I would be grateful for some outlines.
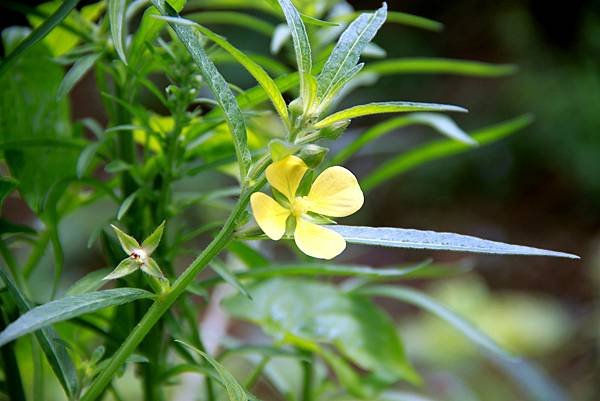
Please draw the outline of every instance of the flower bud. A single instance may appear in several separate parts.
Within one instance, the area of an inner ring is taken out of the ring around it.
[[[329,149],[316,145],[312,144],[308,144],[303,147],[297,155],[304,161],[309,168],[314,168],[321,164],[327,154]]]
[[[298,149],[298,146],[293,145],[289,143],[279,139],[274,139],[269,142],[269,149],[271,154],[271,158],[273,162],[275,162],[295,153]]]
[[[344,120],[335,123],[320,130],[320,138],[332,139],[336,139],[340,137],[344,132],[349,125],[351,120]]]

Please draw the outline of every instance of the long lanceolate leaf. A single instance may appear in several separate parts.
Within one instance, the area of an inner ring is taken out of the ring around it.
[[[250,73],[262,87],[272,102],[277,112],[285,124],[289,127],[289,121],[287,107],[282,95],[273,79],[264,71],[264,69],[245,54],[232,45],[224,38],[208,29],[189,20],[181,18],[162,17],[169,22],[186,25],[190,25],[197,29],[203,34],[226,51]]]
[[[314,124],[314,128],[319,129],[329,126],[337,122],[368,115],[402,112],[423,111],[439,111],[466,112],[467,110],[459,106],[442,104],[413,102],[395,101],[389,102],[376,102],[355,106],[335,113],[328,116]]]
[[[569,398],[560,387],[553,382],[540,370],[526,360],[513,356],[498,346],[493,340],[462,317],[439,303],[427,295],[413,289],[384,285],[365,287],[358,291],[362,294],[372,296],[380,296],[387,297],[412,304],[435,315],[449,323],[466,337],[481,348],[488,357],[518,383],[524,392],[529,394],[531,399],[539,401],[568,401]]]
[[[5,58],[0,61],[0,76],[2,76],[7,70],[10,65],[16,61],[19,56],[36,43],[42,39],[56,26],[62,22],[77,4],[79,0],[67,0],[62,3],[58,9],[37,28],[9,54]]]
[[[516,70],[516,66],[507,64],[493,64],[467,60],[463,60],[440,58],[401,58],[397,59],[390,59],[371,63],[362,71],[365,73],[374,73],[380,75],[407,74],[430,74],[434,73],[486,77],[498,77],[513,74]]]
[[[74,365],[65,347],[60,340],[58,334],[50,327],[46,327],[35,333],[36,338],[45,355],[50,366],[54,372],[69,398],[74,397],[78,392],[79,385]],[[0,277],[6,286],[13,301],[21,313],[25,313],[31,309],[30,303],[13,281],[1,267],[0,269]]]
[[[125,51],[126,27],[126,0],[108,0],[108,15],[110,23],[111,34],[114,46],[119,56],[126,65],[127,61]]]
[[[152,298],[153,294],[145,290],[134,288],[118,288],[108,290],[84,293],[79,295],[70,296],[46,303],[32,309],[22,315],[8,326],[0,335],[0,346],[9,342],[19,337],[45,327],[51,324],[66,320],[111,306],[119,305],[139,299],[148,298]]]
[[[364,191],[369,191],[391,178],[403,173],[424,163],[464,152],[473,149],[470,146],[453,140],[442,140],[429,143],[398,156],[382,164],[365,178],[361,179],[361,186]],[[493,126],[487,127],[471,133],[471,136],[480,146],[495,142],[507,136],[516,132],[530,124],[532,120],[530,116],[524,115]]]
[[[319,98],[323,98],[329,93],[339,80],[355,67],[364,49],[370,42],[373,38],[386,19],[387,7],[385,2],[382,7],[372,14],[362,14],[346,28],[330,55],[317,79],[318,87],[318,94]]]
[[[201,74],[207,85],[225,113],[225,117],[233,136],[233,140],[239,165],[240,178],[242,181],[246,178],[246,174],[251,163],[251,155],[247,145],[247,140],[246,129],[242,113],[231,90],[223,77],[212,62],[208,58],[199,40],[199,33],[192,26],[173,23],[171,22],[171,26],[185,46],[200,69]],[[152,0],[153,5],[158,9],[161,14],[171,17],[179,17],[176,11],[163,0]]]
[[[300,77],[300,82],[301,96],[305,99],[310,98],[310,90],[309,77],[311,73],[312,65],[311,51],[309,39],[303,22],[301,16],[290,0],[278,0],[283,12],[291,33],[298,70]]]
[[[525,246],[508,244],[460,234],[387,227],[373,227],[333,225],[327,227],[343,236],[345,240],[351,243],[401,248],[444,250],[490,254],[521,255],[548,256],[579,259],[579,256],[567,253],[552,251]]]

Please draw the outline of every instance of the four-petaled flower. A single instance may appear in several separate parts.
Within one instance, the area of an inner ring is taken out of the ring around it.
[[[105,280],[114,279],[122,277],[131,273],[140,268],[145,273],[161,279],[164,277],[156,261],[150,257],[158,246],[162,236],[165,222],[155,229],[153,233],[146,238],[140,245],[136,239],[125,233],[115,226],[111,225],[115,232],[123,250],[128,254],[128,257],[122,260],[114,270],[103,279]]]
[[[281,160],[273,163],[266,169],[266,177],[272,188],[284,195],[287,201],[281,204],[269,196],[260,192],[256,192],[251,195],[251,206],[255,220],[264,233],[273,240],[280,240],[285,233],[288,217],[292,216],[295,221],[294,238],[295,242],[301,251],[310,256],[325,259],[330,259],[340,254],[345,248],[346,244],[344,238],[340,234],[314,223],[315,219],[310,216],[308,212],[330,217],[344,217],[352,214],[362,207],[364,200],[363,194],[355,177],[349,170],[339,166],[330,167],[324,170],[315,180],[306,196],[298,196],[297,191],[301,181],[308,169],[303,160],[296,156],[288,156]]]

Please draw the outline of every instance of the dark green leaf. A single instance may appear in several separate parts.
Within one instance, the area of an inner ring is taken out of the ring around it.
[[[63,343],[57,333],[51,327],[47,327],[35,333],[35,336],[46,357],[49,364],[65,391],[69,398],[74,397],[78,392],[79,385],[74,365]],[[13,301],[21,313],[28,313],[33,307],[13,281],[5,272],[1,267],[0,269],[0,277],[7,287]]]
[[[110,25],[111,35],[114,47],[123,63],[127,64],[127,58],[125,52],[125,42],[127,34],[126,17],[126,0],[107,0],[108,14]]]
[[[55,27],[62,22],[77,4],[79,0],[65,0],[55,12],[51,15],[38,27],[32,32],[17,46],[4,46],[5,50],[8,55],[0,61],[0,78],[7,72],[9,68],[19,57],[47,35]],[[9,54],[8,49],[13,49]]]
[[[347,242],[359,244],[401,248],[445,250],[479,253],[494,254],[521,255],[548,256],[580,259],[576,255],[524,246],[503,243],[460,234],[387,227],[374,227],[331,225],[326,227],[342,235]]]
[[[153,294],[145,290],[133,288],[119,288],[109,290],[90,292],[74,296],[70,296],[43,304],[30,310],[9,325],[0,335],[0,346],[9,342],[19,337],[30,333],[52,324],[97,311],[106,307],[119,305],[139,299],[153,298]]]
[[[84,177],[86,175],[89,168],[92,163],[95,156],[101,144],[97,142],[94,142],[84,148],[79,157],[77,161],[76,172],[77,170],[77,177],[80,178]]]
[[[428,143],[418,148],[402,154],[390,160],[383,163],[366,177],[360,180],[361,186],[366,193],[391,178],[427,162],[462,153],[472,149],[470,146],[451,140],[442,140]],[[476,141],[480,146],[495,142],[509,135],[514,133],[527,126],[532,122],[532,118],[528,115],[524,115],[493,126],[488,127],[469,133],[470,137]]]
[[[246,178],[246,174],[251,164],[251,156],[247,144],[246,130],[243,116],[238,104],[228,84],[207,56],[202,46],[199,36],[194,27],[172,23],[170,24],[191,55],[193,60],[198,66],[205,82],[225,113],[225,117],[231,131],[239,165],[240,178],[242,181]],[[178,17],[177,12],[163,0],[151,0],[155,7],[159,10],[161,14],[171,17]]]
[[[3,203],[6,198],[17,186],[18,182],[12,178],[10,177],[6,177],[2,176],[1,178],[0,176],[0,210],[1,210]]]
[[[329,126],[337,122],[368,115],[387,113],[407,112],[414,111],[440,111],[467,112],[467,110],[459,106],[442,104],[395,101],[390,102],[375,102],[356,106],[334,113],[314,124],[314,128],[319,129]]]
[[[42,213],[47,195],[58,182],[75,175],[75,163],[79,148],[85,146],[85,142],[73,141],[69,115],[69,106],[66,100],[56,101],[56,91],[63,78],[62,68],[51,61],[49,50],[40,42],[21,56],[11,68],[12,73],[0,76],[0,111],[0,146],[12,149],[5,153],[6,162],[13,177],[19,181],[19,192],[30,207],[38,214]],[[12,48],[23,36],[23,31],[13,28],[9,28],[2,32],[5,48]],[[42,144],[47,141],[52,150],[35,145]],[[53,209],[54,205],[45,205]],[[60,143],[65,141],[65,147]]]
[[[320,74],[317,79],[318,85],[318,94],[319,98],[325,98],[341,79],[354,69],[363,51],[373,38],[386,19],[387,7],[385,4],[373,14],[362,14],[348,26],[341,36],[326,62]]]

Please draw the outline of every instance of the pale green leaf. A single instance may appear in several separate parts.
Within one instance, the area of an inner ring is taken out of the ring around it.
[[[127,255],[129,255],[136,250],[140,249],[141,247],[137,240],[125,233],[117,227],[111,224],[111,226],[115,232],[123,250]]]
[[[272,36],[276,28],[270,23],[256,17],[243,13],[231,11],[203,11],[200,12],[185,14],[185,18],[192,20],[200,24],[223,24],[234,25],[250,29],[268,36]]]
[[[94,142],[85,147],[79,156],[76,167],[77,177],[80,178],[84,177],[87,173],[88,170],[94,159],[101,144],[98,142]]]
[[[252,162],[250,152],[247,145],[246,129],[243,116],[239,106],[228,84],[207,56],[202,46],[197,32],[194,27],[180,24],[170,23],[171,26],[185,46],[195,62],[200,69],[201,75],[212,93],[224,111],[226,120],[231,131],[239,166],[240,178],[242,180],[246,179],[246,174]],[[177,18],[177,12],[167,3],[163,0],[151,0],[155,7],[164,15]]]
[[[91,54],[78,59],[67,73],[64,78],[59,87],[57,93],[57,99],[60,100],[68,94],[73,88],[84,76],[93,66],[100,56],[100,54]]]
[[[429,312],[446,321],[484,351],[486,355],[520,385],[522,389],[534,399],[541,401],[567,401],[569,398],[559,386],[551,380],[540,370],[525,360],[509,353],[496,344],[493,339],[482,332],[461,316],[457,314],[424,293],[412,289],[392,286],[373,286],[360,289],[359,293],[370,296],[379,296],[388,297],[412,304]]]
[[[342,235],[347,242],[360,244],[400,248],[444,250],[466,252],[492,254],[521,255],[547,256],[579,259],[579,256],[567,253],[552,251],[525,246],[508,244],[460,234],[387,227],[374,227],[331,225],[326,227]]]
[[[137,197],[139,192],[135,191],[126,197],[118,208],[116,216],[117,220],[121,220],[122,218],[127,212],[130,208]]]
[[[77,375],[74,364],[58,334],[52,327],[46,327],[35,333],[35,336],[46,357],[47,361],[64,389],[69,398],[74,397],[78,392],[79,387]],[[0,277],[6,286],[13,302],[14,302],[21,313],[25,314],[32,310],[32,305],[23,294],[11,278],[6,273],[3,268],[0,268]]]
[[[249,397],[244,389],[236,380],[231,373],[216,360],[205,352],[198,349],[182,341],[176,340],[178,342],[197,353],[209,363],[215,370],[218,376],[221,380],[221,384],[225,387],[228,401],[248,401]]]
[[[410,102],[395,101],[393,102],[375,102],[356,106],[334,113],[314,124],[314,128],[319,129],[326,127],[340,121],[368,115],[402,112],[421,111],[441,111],[466,112],[467,110],[459,106],[442,104]]]
[[[107,307],[119,305],[139,299],[145,299],[152,298],[153,294],[145,290],[134,288],[119,288],[115,289],[85,293],[80,295],[70,296],[49,302],[41,305],[30,310],[6,327],[6,329],[0,333],[0,346],[12,341],[17,338],[58,322],[64,321],[82,315],[94,312]]]
[[[142,247],[148,256],[152,254],[158,246],[161,240],[166,222],[167,221],[163,221],[142,243]]]
[[[443,28],[443,24],[439,22],[423,17],[396,11],[389,11],[386,20],[387,23],[395,23],[433,31],[441,31]],[[345,22],[350,21],[367,11],[354,11],[354,12],[338,16],[334,18],[334,21],[338,21]]]
[[[108,0],[108,14],[112,39],[115,49],[123,63],[127,64],[127,59],[125,51],[125,42],[127,34],[126,7],[126,0]]]
[[[374,126],[362,133],[353,141],[341,150],[333,159],[330,164],[333,165],[341,165],[353,155],[369,143],[399,128],[414,124],[422,124],[427,125],[440,133],[458,141],[470,145],[477,145],[477,142],[465,132],[451,119],[443,114],[429,113],[415,113],[408,115],[394,118]]]
[[[339,81],[351,72],[355,67],[363,51],[373,38],[386,19],[387,8],[386,3],[374,13],[370,14],[362,14],[348,26],[341,36],[322,69],[320,74],[317,79],[318,85],[318,94],[319,98],[326,97]]]
[[[470,146],[453,140],[441,140],[428,143],[418,148],[411,150],[383,163],[371,173],[361,180],[361,186],[363,191],[367,192],[386,181],[409,170],[427,162],[462,153],[474,149]],[[488,127],[469,133],[470,137],[480,146],[493,143],[503,138],[516,132],[530,124],[532,120],[530,116],[524,115],[493,126]]]
[[[439,58],[402,58],[398,59],[390,59],[371,63],[364,69],[364,73],[375,73],[379,75],[408,74],[430,74],[434,73],[485,77],[497,77],[509,75],[516,71],[516,66],[507,64],[493,64],[467,60],[463,60]]]

